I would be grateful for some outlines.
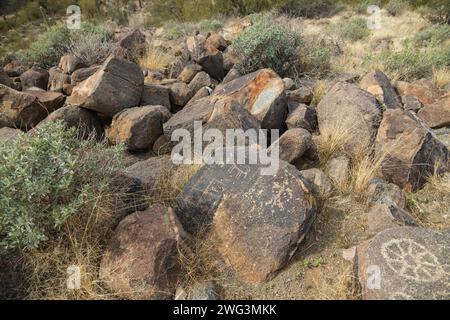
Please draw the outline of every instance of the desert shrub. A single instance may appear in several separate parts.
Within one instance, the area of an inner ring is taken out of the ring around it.
[[[42,15],[40,10],[40,6],[38,2],[30,1],[22,8],[16,13],[16,20],[17,24],[22,24],[42,18]]]
[[[315,0],[305,1],[291,0],[287,0],[280,6],[280,12],[286,14],[298,17],[314,18],[318,18],[322,17],[327,16],[334,12],[336,6],[334,1],[330,0]]]
[[[402,14],[403,12],[407,10],[409,6],[408,1],[404,0],[392,0],[384,6],[384,9],[392,16],[398,16]]]
[[[319,41],[305,41],[302,45],[300,52],[299,59],[299,68],[302,73],[312,76],[318,76],[318,77],[326,75],[329,72],[331,65],[330,63],[333,52],[333,46],[329,42],[324,39],[320,39]]]
[[[284,25],[280,24],[274,25],[268,21],[264,21],[253,25],[248,28],[236,38],[232,46],[234,51],[239,57],[240,62],[237,65],[238,70],[243,74],[247,74],[262,68],[271,68],[281,76],[285,74],[297,60],[297,49],[300,44],[301,39],[298,35],[292,32]]]
[[[363,1],[358,1],[358,3],[354,4],[353,7],[357,14],[366,14],[368,13],[367,10],[370,5],[375,5],[379,7],[381,7],[381,1],[379,0],[361,0]]]
[[[450,24],[450,0],[433,0],[425,3],[416,10],[421,14],[421,16],[433,23],[446,24]]]
[[[100,14],[99,4],[97,0],[79,0],[79,4],[82,14],[88,17],[89,18],[94,18],[99,16]]]
[[[440,69],[450,65],[450,47],[446,48],[441,48],[422,50],[417,50],[413,48],[406,48],[399,52],[385,51],[375,58],[382,63],[386,71],[392,78],[400,80],[411,81],[430,76],[432,75],[433,69]]]
[[[96,202],[96,194],[109,187],[120,163],[119,158],[121,148],[107,148],[90,140],[82,141],[77,139],[77,133],[74,128],[66,130],[62,123],[57,122],[46,125],[29,134],[23,135],[16,140],[0,146],[0,206],[2,214],[0,218],[0,246],[9,249],[17,248],[30,250],[38,248],[41,243],[60,232],[66,221],[71,217],[78,214]]]
[[[83,61],[87,65],[101,64],[112,53],[113,53],[116,47],[112,40],[108,37],[105,37],[102,33],[86,32],[80,32],[72,35],[69,44],[68,51],[72,53]]]
[[[138,63],[141,67],[141,68],[155,71],[159,71],[161,72],[165,70],[173,59],[173,57],[160,49],[155,47],[150,46],[145,49],[144,55],[138,59]]]
[[[421,46],[419,47],[428,46],[435,46],[440,44],[450,39],[450,25],[432,25],[415,34],[410,41],[413,46]]]
[[[366,37],[371,33],[367,26],[367,19],[360,17],[353,17],[348,19],[340,19],[333,27],[336,31],[338,35],[341,39],[346,40],[353,42],[360,40]]]

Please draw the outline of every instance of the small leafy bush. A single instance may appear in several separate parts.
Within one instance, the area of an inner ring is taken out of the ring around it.
[[[36,248],[54,234],[59,232],[67,219],[81,212],[94,203],[96,194],[102,190],[107,189],[112,182],[112,178],[120,166],[120,160],[121,148],[108,148],[91,140],[83,141],[77,139],[77,133],[75,129],[65,129],[64,123],[54,122],[43,126],[32,133],[22,135],[16,140],[0,145],[0,209],[0,247],[8,249],[32,249]]]
[[[80,32],[78,33],[74,33],[71,37],[68,49],[68,51],[72,53],[79,58],[86,64],[90,66],[97,64],[101,64],[112,53],[113,53],[116,47],[112,40],[101,33],[91,32]]]
[[[388,13],[392,16],[398,16],[408,9],[409,5],[408,1],[404,0],[390,0],[384,7]]]
[[[333,54],[333,45],[324,39],[320,39],[319,41],[308,41],[303,43],[300,51],[299,64],[300,71],[305,74],[312,76],[318,76],[318,77],[326,75],[330,71],[331,63],[331,58]]]
[[[371,33],[367,26],[367,19],[360,17],[353,17],[348,19],[341,19],[337,22],[333,28],[335,29],[338,35],[341,39],[346,40],[353,42],[366,38]]]
[[[232,46],[233,50],[238,56],[240,62],[236,65],[241,74],[247,74],[263,68],[271,68],[281,76],[286,74],[297,59],[297,49],[302,39],[296,34],[289,30],[289,28],[282,24],[273,25],[268,21],[262,21],[249,27],[237,37]]]

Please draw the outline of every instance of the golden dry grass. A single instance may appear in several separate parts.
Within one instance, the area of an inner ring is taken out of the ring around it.
[[[145,50],[143,56],[138,59],[138,63],[141,68],[149,70],[162,72],[166,70],[173,58],[172,56],[166,53],[162,50],[158,48],[152,46],[148,46]]]
[[[434,69],[433,72],[433,80],[436,86],[443,88],[449,84],[450,84],[450,68],[441,68],[439,69]]]

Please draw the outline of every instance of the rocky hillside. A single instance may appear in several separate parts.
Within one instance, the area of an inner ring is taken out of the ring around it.
[[[180,24],[170,22],[161,27],[126,27],[108,24],[84,23],[79,31],[57,24],[50,27],[27,49],[5,54],[0,71],[0,297],[38,299],[450,299],[450,173],[450,26],[429,21],[407,8],[395,9],[383,8],[381,29],[367,29],[368,15],[344,9],[321,19],[288,16],[276,11],[248,16]],[[194,135],[196,126],[224,133],[228,129],[276,129],[280,136],[264,136],[266,142],[256,146],[244,143],[241,148],[279,150],[279,169],[272,175],[261,175],[262,164],[175,163],[176,131]]]

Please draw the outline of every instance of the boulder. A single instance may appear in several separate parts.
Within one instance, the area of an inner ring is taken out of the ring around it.
[[[142,106],[149,105],[160,105],[165,107],[171,110],[170,97],[170,89],[164,86],[156,84],[144,84],[141,101],[140,103]]]
[[[139,105],[143,89],[144,81],[144,77],[140,67],[133,63],[123,59],[114,56],[110,56],[96,73],[75,87],[71,96],[67,99],[67,103],[73,106],[77,106],[92,110],[107,116],[113,116],[124,109]]]
[[[293,111],[289,113],[286,122],[288,129],[298,128],[302,128],[307,130],[310,132],[314,132],[318,130],[317,116],[316,109],[303,104],[299,104]]]
[[[48,83],[49,79],[49,75],[48,71],[38,67],[33,67],[20,75],[21,85],[22,83],[22,89],[25,90],[29,88],[30,87],[37,87],[46,90],[47,88]]]
[[[236,100],[254,116],[261,123],[261,127],[265,129],[277,129],[284,128],[287,115],[286,101],[284,91],[284,84],[281,78],[275,72],[270,69],[263,69],[241,77],[227,83],[214,91],[213,96],[224,96]]]
[[[376,234],[386,229],[393,228],[399,226],[415,226],[417,225],[414,220],[409,214],[408,212],[394,205],[380,204],[376,204],[370,208],[367,215],[367,219],[368,231],[372,234]]]
[[[49,111],[43,106],[35,96],[17,91],[4,85],[0,85],[0,128],[5,126],[27,130],[33,127],[48,115]]]
[[[224,84],[234,80],[241,77],[242,76],[239,71],[235,68],[231,68],[229,72],[227,73],[222,82],[222,84]]]
[[[59,63],[58,67],[66,74],[71,74],[75,71],[81,68],[85,68],[86,66],[81,59],[74,55],[69,53],[62,56]]]
[[[381,160],[381,171],[386,181],[395,183],[408,192],[415,191],[421,188],[425,183],[428,177],[435,172],[442,173],[446,170],[449,157],[449,150],[437,139],[435,135],[417,116],[410,112],[398,109],[391,109],[386,111],[382,122],[379,129],[376,141],[376,151],[377,155]]]
[[[219,251],[245,282],[256,284],[268,280],[289,261],[308,231],[316,213],[315,200],[295,167],[280,160],[280,168],[274,175],[261,175],[261,165],[244,164],[240,165],[204,165],[187,183],[176,201],[177,214],[184,226],[193,233],[207,229],[211,226],[213,238]]]
[[[346,131],[345,135],[349,137],[344,144],[344,148],[351,154],[357,154],[361,152],[365,152],[373,146],[382,117],[382,109],[375,97],[366,91],[361,89],[355,85],[343,82],[338,82],[323,98],[317,107],[317,113],[319,130],[334,131]]]
[[[417,97],[413,95],[404,95],[402,98],[403,108],[408,111],[416,112],[416,113],[423,107],[421,103]]]
[[[209,87],[203,87],[199,89],[189,101],[186,105],[187,106],[195,102],[195,101],[205,97],[208,97],[214,91]]]
[[[14,88],[14,86],[13,82],[9,77],[4,71],[3,68],[0,67],[0,84],[10,87],[10,88]]]
[[[410,95],[417,97],[420,102],[424,105],[432,104],[438,100],[441,95],[439,88],[431,81],[427,79],[421,79],[411,83],[400,81],[397,82],[396,85],[398,91],[401,96]]]
[[[93,67],[82,68],[75,70],[71,75],[71,83],[79,83],[87,79],[91,76],[97,72],[100,67],[98,66],[91,66]]]
[[[152,149],[154,143],[163,133],[163,123],[167,121],[171,115],[167,108],[163,106],[145,106],[143,107],[136,107],[126,109],[115,115],[112,121],[111,126],[107,132],[107,136],[109,141],[114,144],[123,144],[131,151]]]
[[[283,82],[285,86],[285,89],[288,90],[295,90],[295,84],[294,80],[293,80],[290,78],[283,78]]]
[[[228,42],[218,33],[214,32],[209,35],[206,39],[205,43],[205,47],[208,52],[213,53],[219,51],[225,51],[228,46]]]
[[[379,178],[375,178],[370,181],[367,191],[367,204],[370,208],[370,206],[385,204],[386,205],[394,205],[402,209],[406,209],[407,204],[406,199],[406,195],[404,191],[399,187],[393,183],[389,183]]]
[[[397,227],[383,231],[370,240],[358,246],[355,262],[355,271],[361,287],[363,300],[446,300],[450,299],[449,288],[449,268],[448,261],[450,261],[450,234],[446,232],[438,232],[422,228],[412,227]]]
[[[202,67],[197,64],[190,64],[184,67],[184,68],[178,77],[179,80],[187,84],[190,83],[197,73],[199,73],[202,69]]]
[[[316,168],[309,169],[300,171],[301,176],[308,182],[312,192],[316,198],[321,199],[326,199],[332,192],[332,184],[330,180],[324,172]]]
[[[183,232],[175,216],[171,210],[161,205],[155,205],[144,211],[136,212],[123,219],[115,230],[111,240],[102,257],[100,268],[100,277],[110,289],[125,298],[140,299],[167,299],[172,297],[175,292],[175,287],[180,273],[179,256],[179,248],[182,242]]]
[[[188,85],[183,82],[176,82],[168,86],[170,90],[170,100],[173,106],[180,107],[180,108],[184,107],[193,96],[194,92],[190,89]]]
[[[173,144],[170,139],[166,136],[165,135],[161,135],[155,142],[153,145],[153,152],[158,156],[171,153],[173,146]]]
[[[450,94],[446,95],[434,103],[426,106],[419,110],[418,115],[429,127],[434,128],[438,128],[443,127],[450,126]]]
[[[196,34],[198,35],[187,37],[186,42],[187,48],[192,59],[192,60],[197,61],[204,54],[205,50],[205,45],[206,39],[203,35],[199,34]]]
[[[5,127],[1,128],[0,129],[0,144],[12,141],[17,139],[23,133],[21,130],[13,128]]]
[[[393,109],[402,107],[401,101],[396,91],[390,82],[388,78],[383,72],[379,71],[375,71],[369,73],[362,78],[360,82],[360,87],[374,95],[378,100],[381,103],[387,108]]]
[[[141,52],[144,48],[146,40],[146,38],[144,34],[138,30],[135,30],[130,32],[123,34],[121,38],[118,42],[119,47],[123,48],[131,54],[136,54],[137,52]]]
[[[72,83],[71,82],[71,77],[63,72],[61,69],[54,67],[49,70],[49,75],[48,88],[50,91],[61,92],[63,91],[64,85]]]
[[[225,74],[224,65],[224,60],[222,52],[218,51],[216,53],[208,54],[205,55],[198,59],[198,63],[201,67],[202,65],[202,70],[209,74],[211,77],[215,79],[220,81],[224,78]]]
[[[16,60],[12,61],[11,61],[5,65],[4,65],[3,69],[9,77],[18,77],[26,71],[29,69],[24,65],[22,65],[20,61]]]
[[[209,75],[205,72],[201,71],[202,72],[198,72],[189,84],[188,86],[191,90],[191,91],[195,93],[203,87],[207,87],[211,86],[211,80]]]
[[[51,114],[38,124],[38,128],[39,127],[50,121],[63,121],[68,128],[76,128],[79,133],[81,139],[86,139],[91,137],[95,137],[98,141],[104,136],[104,132],[102,123],[100,119],[95,112],[85,109],[79,107],[65,106],[51,113]]]
[[[287,91],[286,95],[289,107],[290,112],[291,111],[299,104],[305,104],[309,105],[311,102],[313,98],[313,89],[310,87],[305,86],[301,86],[301,87],[295,90],[291,91]]]
[[[37,98],[40,103],[50,112],[51,112],[60,108],[63,106],[66,98],[63,94],[57,92],[45,91],[30,90],[26,90],[22,92],[33,96]]]
[[[276,145],[279,149],[279,159],[283,160],[289,163],[294,163],[298,159],[302,157],[307,150],[311,147],[312,143],[312,137],[310,133],[306,130],[302,128],[296,128],[287,130],[278,140],[273,142],[269,149],[270,153]]]

